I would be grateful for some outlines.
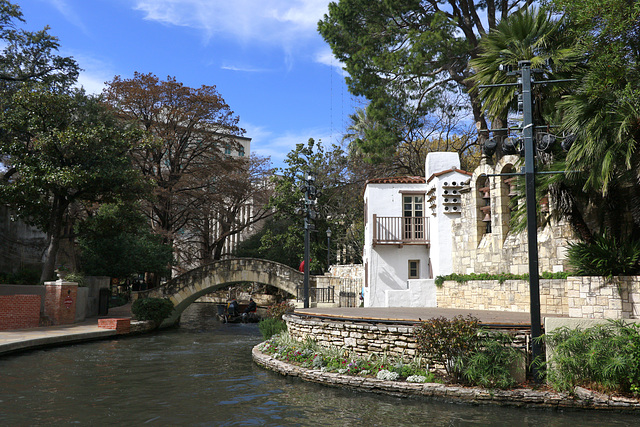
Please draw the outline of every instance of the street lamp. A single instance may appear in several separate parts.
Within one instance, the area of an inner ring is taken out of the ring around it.
[[[329,271],[331,263],[330,262],[330,248],[331,238],[332,232],[330,228],[327,228],[326,234],[327,236],[327,271]]]
[[[315,185],[315,178],[310,171],[306,175],[304,188],[305,194],[304,202],[305,206],[304,228],[305,232],[304,237],[304,269],[303,288],[304,308],[309,308],[309,275],[310,253],[310,233],[312,226],[312,222],[316,217],[316,213],[313,207],[316,204],[317,192]]]

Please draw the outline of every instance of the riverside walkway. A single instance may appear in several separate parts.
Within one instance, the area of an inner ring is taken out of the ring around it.
[[[314,317],[333,319],[355,319],[374,322],[406,324],[441,316],[449,318],[459,315],[465,316],[471,315],[477,318],[486,326],[495,326],[525,328],[530,326],[529,313],[521,313],[494,311],[447,309],[442,308],[310,308],[294,310],[296,314]],[[16,330],[0,331],[0,355],[44,347],[71,344],[99,339],[108,339],[117,335],[115,330],[105,329],[98,327],[98,318],[131,318],[130,304],[121,307],[111,308],[107,316],[90,318],[82,322],[68,325],[49,326]]]
[[[121,307],[111,308],[108,315],[99,317],[90,318],[82,322],[65,325],[47,326],[25,329],[0,331],[0,355],[39,348],[53,346],[70,344],[114,337],[117,335],[116,330],[100,328],[97,320],[105,318],[131,318],[130,304]]]

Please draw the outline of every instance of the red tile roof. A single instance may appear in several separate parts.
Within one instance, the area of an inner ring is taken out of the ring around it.
[[[470,176],[474,175],[470,172],[464,171],[465,170],[454,168],[453,168],[446,170],[442,171],[432,174],[426,182],[430,182],[434,177],[437,177],[447,173],[453,172],[457,172],[465,174],[469,176]]]
[[[367,180],[366,184],[425,184],[427,180],[423,177],[415,176],[401,176],[397,177],[378,178]]]

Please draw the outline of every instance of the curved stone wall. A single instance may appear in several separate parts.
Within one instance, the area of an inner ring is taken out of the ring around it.
[[[414,325],[388,324],[368,320],[348,319],[333,320],[317,317],[307,317],[296,314],[288,314],[282,317],[286,323],[290,336],[299,341],[304,341],[308,336],[322,346],[344,348],[359,354],[365,355],[374,354],[381,355],[385,353],[390,356],[411,358],[416,355],[417,344],[413,333]],[[523,349],[528,348],[530,331],[526,330],[501,330],[513,336],[515,346]]]
[[[487,404],[506,406],[549,408],[554,409],[563,409],[570,408],[627,411],[640,411],[640,402],[636,399],[604,395],[583,388],[577,387],[573,395],[548,391],[543,391],[528,389],[498,390],[490,390],[476,387],[451,386],[438,383],[411,383],[400,381],[388,381],[371,378],[345,375],[304,368],[281,361],[261,352],[256,345],[252,351],[252,356],[255,363],[269,370],[285,375],[298,377],[302,380],[332,386],[354,389],[360,391],[404,397],[410,396],[431,398],[454,403]]]

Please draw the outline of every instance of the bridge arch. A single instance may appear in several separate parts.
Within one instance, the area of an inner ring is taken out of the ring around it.
[[[161,324],[161,328],[173,325],[179,320],[181,313],[201,296],[234,283],[247,282],[255,282],[270,285],[283,290],[296,296],[297,287],[303,285],[303,273],[283,264],[267,260],[252,258],[233,258],[218,261],[196,268],[177,277],[154,289],[138,292],[136,298],[151,297],[169,299],[174,305],[174,309],[170,316]]]

